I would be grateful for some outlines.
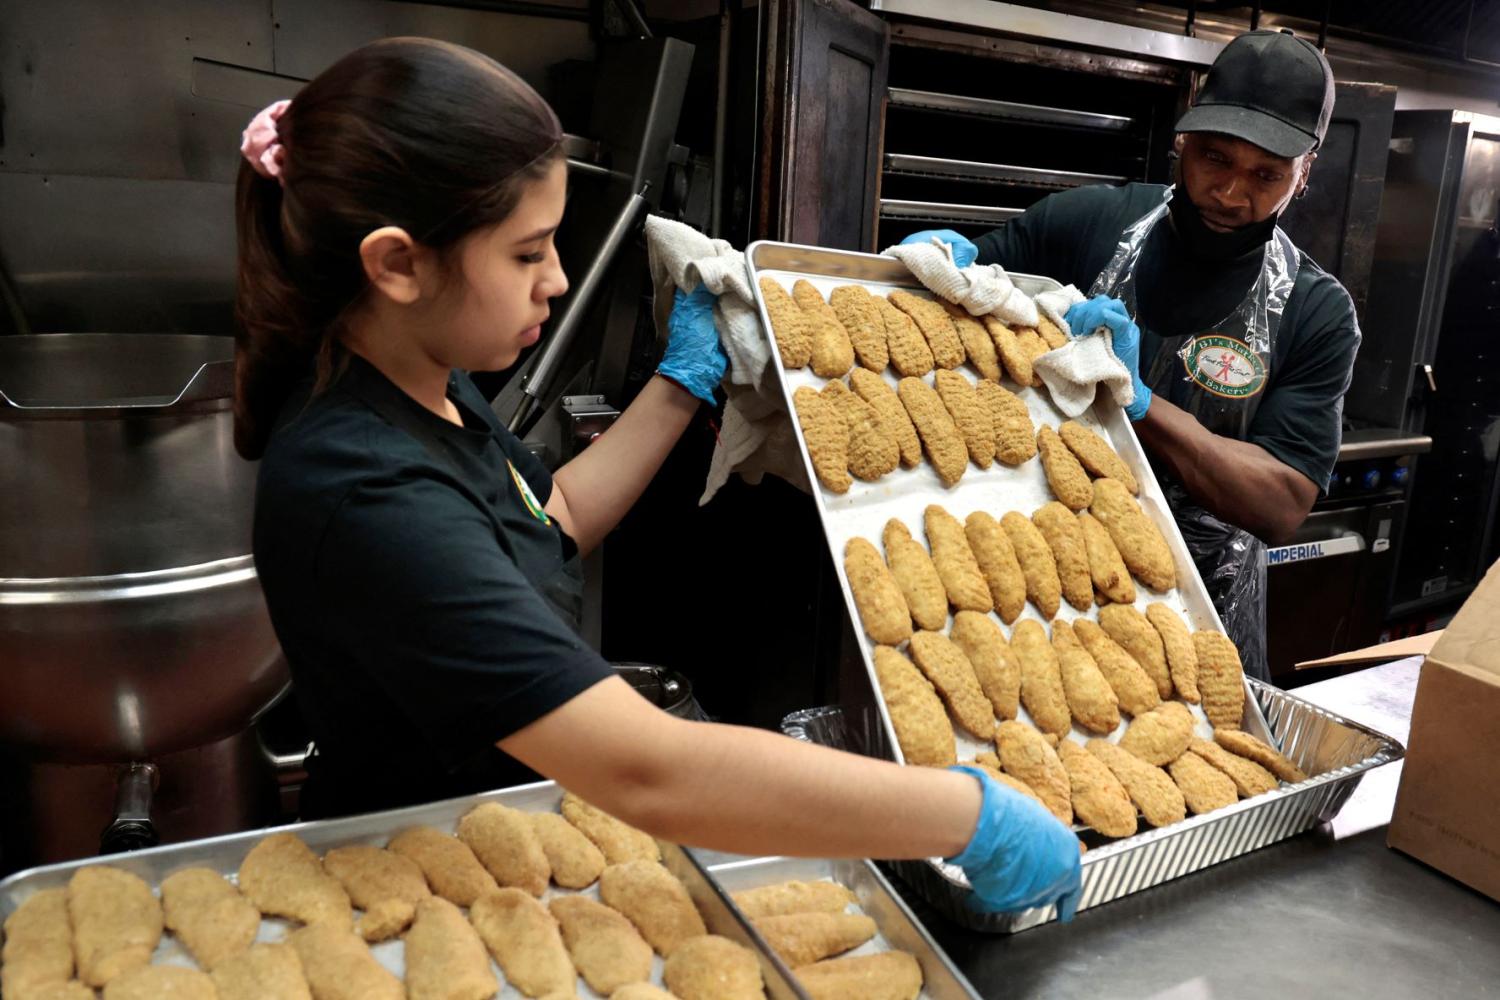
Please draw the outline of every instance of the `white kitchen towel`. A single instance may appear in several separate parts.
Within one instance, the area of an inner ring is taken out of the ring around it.
[[[1104,385],[1122,408],[1134,400],[1131,374],[1113,351],[1111,335],[1107,327],[1100,326],[1097,330],[1070,339],[1063,347],[1048,352],[1033,360],[1033,368],[1049,389],[1054,403],[1070,418],[1079,416],[1094,403],[1097,386]]]
[[[926,288],[943,298],[964,308],[973,316],[992,315],[1008,326],[1035,327],[1039,321],[1037,305],[1011,281],[1004,269],[997,264],[983,265],[973,264],[960,269],[953,259],[951,247],[935,236],[930,243],[916,243],[889,247],[883,253],[901,260]]]
[[[722,384],[727,395],[724,414],[700,505],[706,504],[736,471],[755,484],[769,471],[806,491],[811,491],[790,424],[773,364],[779,363],[760,322],[743,253],[725,241],[710,238],[687,225],[657,216],[648,216],[645,225],[651,276],[655,294],[654,317],[659,337],[666,339],[675,288],[690,291],[701,283],[718,297],[714,312],[716,326],[730,364]]]
[[[1071,335],[1071,330],[1065,318],[1066,313],[1071,306],[1085,300],[1085,296],[1073,285],[1069,284],[1060,289],[1040,292],[1033,299],[1040,313],[1047,318],[1066,335]]]

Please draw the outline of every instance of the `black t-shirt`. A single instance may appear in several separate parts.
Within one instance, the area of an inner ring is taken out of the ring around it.
[[[353,356],[333,385],[309,399],[311,382],[284,407],[258,471],[253,550],[272,621],[291,668],[296,696],[318,747],[303,800],[303,817],[343,814],[434,800],[528,780],[532,774],[494,744],[613,673],[574,631],[579,578],[575,545],[542,510],[553,488],[549,472],[497,420],[466,374],[454,373],[447,392],[466,425],[456,426],[418,405],[367,362]]]
[[[1264,394],[1245,437],[1325,489],[1340,446],[1343,396],[1349,386],[1360,335],[1352,301],[1339,282],[1303,253],[1298,275],[1279,328]],[[1090,186],[1052,195],[977,241],[980,263],[999,263],[1008,270],[1045,275],[1076,286],[1085,293],[1115,252],[1124,228],[1162,203],[1164,186],[1132,184],[1121,187]],[[1185,254],[1168,220],[1161,221],[1146,240],[1137,274],[1137,308],[1142,331],[1141,368],[1148,371],[1163,339],[1203,332],[1223,320],[1246,296],[1261,268],[1261,248],[1227,264],[1204,263]]]

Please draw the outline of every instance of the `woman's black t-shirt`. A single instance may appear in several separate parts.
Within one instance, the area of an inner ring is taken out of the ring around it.
[[[290,666],[299,706],[317,745],[302,803],[305,819],[430,801],[529,780],[532,774],[494,744],[613,673],[575,632],[580,584],[576,546],[544,512],[553,485],[547,470],[496,418],[466,374],[453,373],[447,394],[465,421],[461,428],[421,407],[364,360],[355,355],[329,388],[311,398],[311,381],[284,408],[258,471],[253,549],[273,624]]]

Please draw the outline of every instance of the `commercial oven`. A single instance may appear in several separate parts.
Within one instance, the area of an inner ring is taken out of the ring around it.
[[[1500,203],[1500,119],[1456,111],[1403,111],[1396,113],[1365,334],[1347,407],[1348,415],[1430,436],[1433,450],[1419,461],[1412,487],[1410,524],[1399,553],[1393,593],[1393,616],[1454,604],[1469,592],[1496,555],[1497,498],[1500,494],[1500,376],[1497,372],[1496,322],[1500,317],[1500,235],[1496,225]]]

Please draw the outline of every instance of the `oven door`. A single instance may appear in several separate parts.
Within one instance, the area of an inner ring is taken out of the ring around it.
[[[1370,645],[1378,642],[1394,567],[1392,536],[1405,504],[1398,500],[1318,510],[1310,515],[1289,544],[1268,550],[1267,647],[1273,682],[1284,688],[1304,680],[1293,672],[1296,663]]]

